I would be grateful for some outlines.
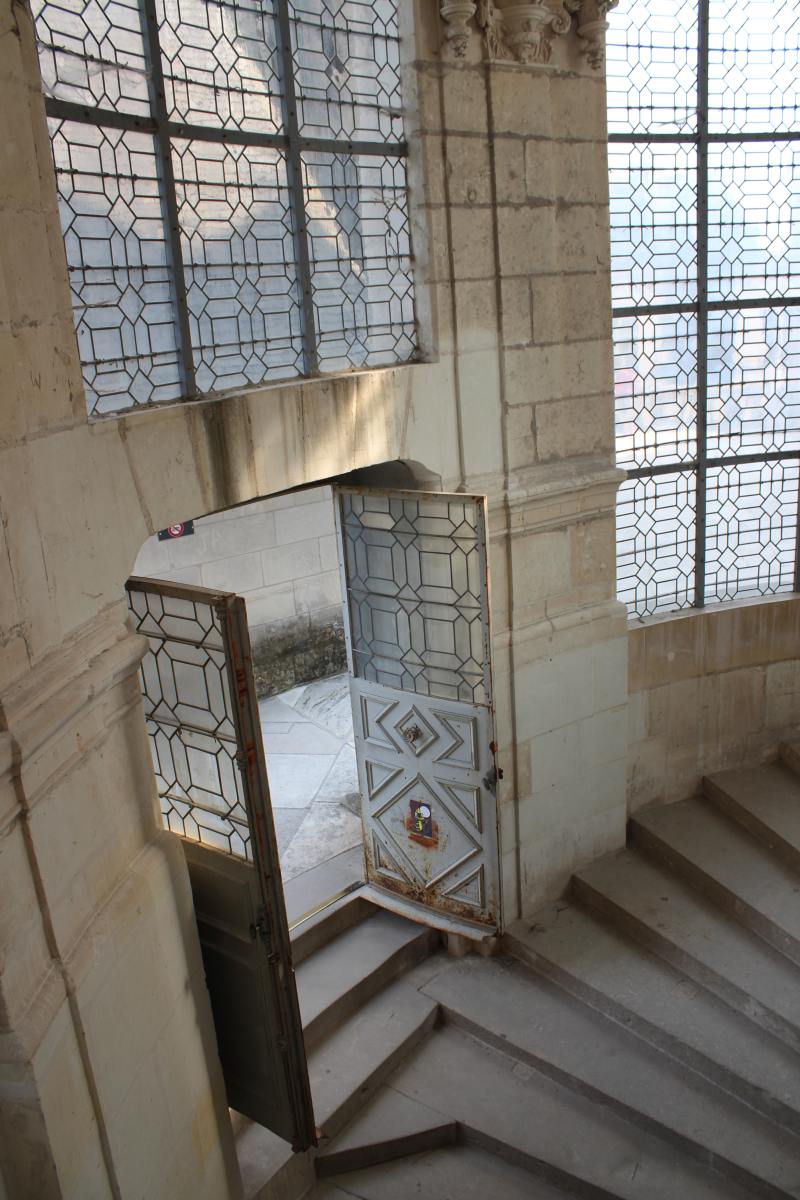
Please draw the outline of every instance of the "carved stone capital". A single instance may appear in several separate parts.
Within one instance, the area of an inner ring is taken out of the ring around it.
[[[440,7],[440,13],[445,26],[445,45],[452,56],[458,59],[465,57],[471,34],[470,23],[476,12],[476,5],[475,0],[442,0]]]
[[[619,0],[584,0],[578,17],[577,34],[583,43],[582,52],[593,69],[602,70],[605,65],[605,39],[608,26],[607,13],[618,5]]]
[[[582,52],[593,69],[601,70],[605,61],[606,12],[617,5],[618,0],[558,0],[554,8],[544,0],[474,0],[441,0],[440,13],[445,26],[444,45],[448,54],[457,59],[465,57],[475,26],[482,38],[485,56],[490,60],[512,60],[526,65],[548,63],[551,57],[553,37],[568,35],[574,28],[582,43]]]

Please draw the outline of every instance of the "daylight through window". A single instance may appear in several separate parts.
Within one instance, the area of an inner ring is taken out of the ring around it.
[[[416,346],[396,0],[101,0],[35,0],[36,32],[53,149],[76,328],[89,410],[97,415],[327,372],[387,365],[414,359]]]
[[[800,15],[796,5],[764,0],[662,0],[656,5],[624,0],[614,14],[608,38],[608,97],[617,438],[618,463],[629,471],[618,501],[618,587],[633,616],[796,589],[800,437]]]

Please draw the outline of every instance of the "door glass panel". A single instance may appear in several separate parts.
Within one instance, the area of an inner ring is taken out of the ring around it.
[[[485,591],[486,552],[480,504],[471,498],[341,492],[339,496],[352,641],[353,671],[356,677],[432,697],[488,704],[490,695],[485,635],[487,613]]]
[[[147,726],[165,826],[173,832],[252,861],[250,834],[240,773],[236,765],[237,745],[221,624],[212,600],[185,599],[149,591],[130,591],[130,604],[138,631],[148,637],[150,652],[142,662],[141,681]]]

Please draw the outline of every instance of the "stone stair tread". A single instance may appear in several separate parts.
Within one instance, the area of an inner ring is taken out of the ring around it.
[[[462,1022],[479,1038],[487,1040],[569,1088],[610,1105],[625,1118],[653,1132],[678,1149],[712,1165],[767,1195],[786,1191],[800,1179],[800,1139],[637,1037],[515,960],[498,961],[467,958],[451,965],[429,982],[424,991],[442,1006],[446,1020]]]
[[[682,880],[630,849],[599,859],[577,872],[572,885],[578,898],[622,926],[624,930],[717,995],[727,1003],[800,1050],[800,974],[793,963],[720,910]]]
[[[673,870],[684,873],[698,886],[706,888],[716,902],[731,906],[738,917],[783,952],[800,962],[800,878],[746,832],[707,805],[691,800],[639,812],[630,822],[635,844],[641,845],[643,834],[649,848],[654,845],[668,857]]]
[[[331,1182],[323,1181],[307,1195],[306,1200],[401,1200],[444,1200],[451,1197],[458,1200],[566,1200],[563,1191],[534,1178],[529,1172],[475,1146],[460,1144],[354,1172],[342,1176]]]
[[[457,1130],[455,1122],[415,1100],[410,1099],[388,1086],[384,1086],[333,1142],[318,1155],[317,1162],[318,1174],[326,1175],[368,1166],[403,1155],[407,1155],[455,1141]]]
[[[427,951],[430,937],[428,930],[393,914],[377,910],[374,915],[341,933],[300,964],[295,971],[300,1011],[308,1049],[318,1040],[320,1026],[350,1011],[402,968]]]
[[[313,1161],[310,1150],[300,1154],[294,1154],[291,1144],[263,1126],[251,1121],[238,1113],[232,1112],[232,1123],[237,1161],[241,1175],[243,1200],[260,1200],[265,1188],[285,1187],[288,1195],[301,1194],[314,1174]]]
[[[438,1009],[435,1002],[419,993],[411,983],[401,980],[391,984],[361,1007],[357,1013],[346,1020],[309,1055],[308,1066],[317,1126],[327,1138],[333,1138],[353,1116],[410,1049],[433,1028]]]
[[[696,982],[580,907],[561,903],[536,914],[533,920],[518,921],[506,931],[506,943],[512,952],[582,1000],[634,1030],[640,1036],[689,1065],[793,1129],[800,1131],[800,1057],[749,1019],[736,1012]]]
[[[292,955],[295,968],[340,934],[375,915],[379,910],[376,906],[368,901],[364,895],[364,888],[341,896],[296,926],[290,933]]]
[[[298,875],[284,883],[284,897],[289,927],[317,905],[324,902],[351,884],[363,879],[363,850],[360,846],[340,853],[325,862]]]
[[[705,791],[727,812],[745,822],[748,829],[767,840],[769,844],[775,842],[796,853],[800,862],[800,779],[791,771],[778,763],[758,768],[719,771],[704,779]]]
[[[554,1082],[524,1063],[454,1027],[445,1025],[397,1070],[391,1081],[394,1088],[457,1119],[467,1140],[477,1140],[572,1194],[589,1197],[612,1196],[624,1200],[673,1200],[680,1195],[699,1200],[752,1200],[753,1190],[744,1189],[615,1114],[610,1109]]]

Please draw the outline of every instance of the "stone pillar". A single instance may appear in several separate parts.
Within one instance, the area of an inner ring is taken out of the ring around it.
[[[79,372],[47,130],[29,13],[22,4],[0,3],[0,334],[0,628],[0,942],[0,1191],[11,1200],[136,1196],[224,1200],[240,1192],[185,866],[178,843],[160,832],[136,670],[145,643],[127,629],[122,586],[131,562],[122,529],[141,541],[147,530],[126,462],[123,441],[89,430]]]
[[[626,628],[624,607],[615,600],[614,499],[621,474],[614,466],[607,170],[602,41],[594,5],[590,45],[582,10],[526,5],[477,4],[441,6],[442,149],[453,286],[458,389],[464,450],[462,487],[489,492],[494,670],[500,757],[506,775],[499,792],[506,922],[561,891],[575,866],[625,842]]]

